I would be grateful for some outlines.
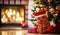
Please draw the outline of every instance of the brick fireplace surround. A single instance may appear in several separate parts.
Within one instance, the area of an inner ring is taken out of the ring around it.
[[[25,5],[25,16],[24,14],[25,18],[26,23],[27,22],[28,16],[28,0],[0,0],[0,4],[11,4],[9,5],[14,4],[18,5],[22,4],[20,5]]]

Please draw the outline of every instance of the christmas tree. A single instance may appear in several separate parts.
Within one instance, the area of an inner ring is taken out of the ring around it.
[[[28,32],[33,33],[39,33],[52,32],[53,31],[54,33],[54,28],[55,28],[57,23],[60,22],[60,7],[59,9],[60,6],[58,1],[58,3],[54,3],[57,1],[51,0],[34,0],[35,3],[33,5],[34,9],[32,9],[33,14],[32,12],[32,14],[35,19],[36,19],[36,24],[35,22],[36,27],[32,30],[28,30]],[[53,1],[54,1],[54,2],[53,3]]]

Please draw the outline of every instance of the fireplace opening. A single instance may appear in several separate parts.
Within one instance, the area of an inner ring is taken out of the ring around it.
[[[8,25],[6,24],[11,25],[15,25],[13,24],[17,25],[18,23],[18,25],[24,22],[25,20],[24,21],[25,18],[24,13],[25,15],[24,11],[25,9],[24,5],[1,5],[0,7],[1,15],[0,13],[1,17],[0,15],[1,19],[0,17],[1,21],[0,21],[2,25]]]

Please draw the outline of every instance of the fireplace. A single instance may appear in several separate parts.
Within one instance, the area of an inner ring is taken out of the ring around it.
[[[0,20],[1,18],[0,22],[1,26],[8,26],[6,25],[10,26],[8,25],[13,26],[20,26],[22,22],[23,23],[25,20],[25,15],[24,17],[25,11],[24,13],[25,9],[25,6],[23,5],[15,5],[11,4],[13,5],[3,4],[5,5],[1,4],[0,5]]]

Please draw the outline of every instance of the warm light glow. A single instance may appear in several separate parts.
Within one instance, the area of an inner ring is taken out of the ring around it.
[[[6,22],[7,22],[6,14],[5,16],[4,14],[1,20],[3,23]]]
[[[21,31],[16,31],[16,35],[23,35],[23,32]]]
[[[2,35],[8,35],[6,31],[2,31],[1,34]]]
[[[12,15],[12,9],[9,9],[9,14]]]
[[[40,7],[44,6],[42,5],[41,3]]]
[[[10,8],[10,9],[6,9],[5,12],[2,12],[2,18],[1,18],[2,23],[5,23],[5,22],[7,23],[7,22],[16,22],[16,23],[20,23],[24,21],[24,15],[21,15],[25,13],[20,12],[14,9],[12,9]],[[22,13],[22,14],[21,14]]]
[[[4,15],[4,12],[2,12],[2,15]]]
[[[21,16],[19,14],[19,12],[17,12],[16,17],[17,17]]]
[[[7,15],[8,11],[6,8],[6,13]]]
[[[14,9],[13,11],[13,15],[16,15],[16,11]]]
[[[15,19],[17,20],[15,21],[20,21],[21,23],[22,19],[23,18],[19,17]]]

